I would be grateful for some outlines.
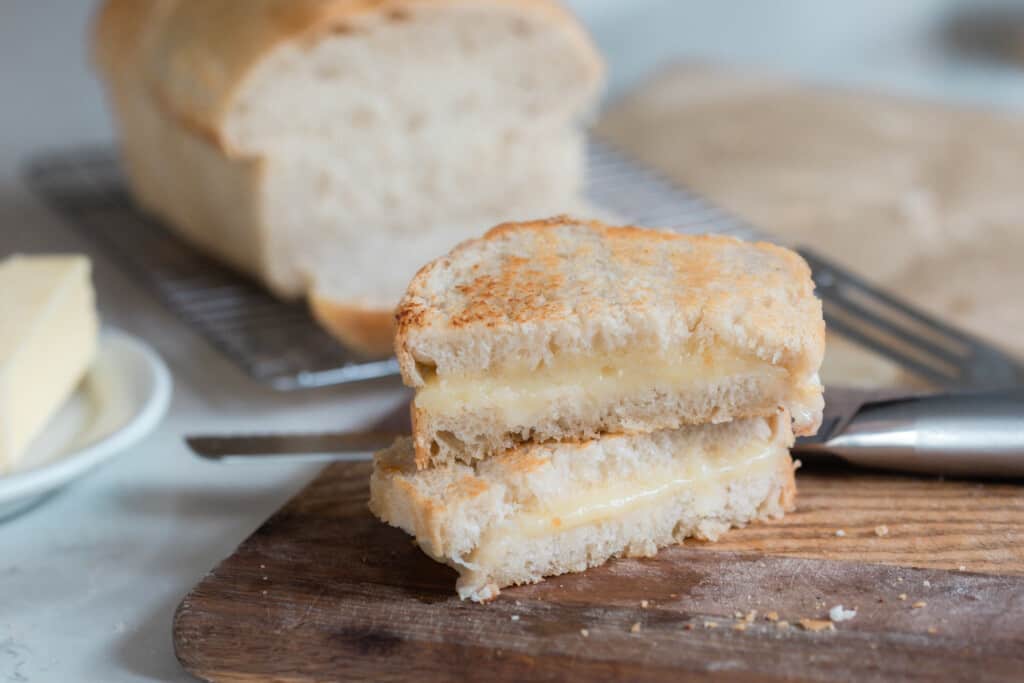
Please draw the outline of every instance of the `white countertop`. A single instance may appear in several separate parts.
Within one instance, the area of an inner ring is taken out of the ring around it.
[[[117,460],[17,518],[0,523],[0,681],[68,681],[189,680],[173,658],[170,635],[172,611],[190,587],[316,473],[317,467],[263,465],[241,468],[205,464],[187,454],[180,436],[193,431],[282,430],[359,427],[403,400],[403,389],[394,381],[300,393],[278,394],[246,378],[194,332],[182,326],[99,250],[79,238],[27,192],[17,176],[20,164],[38,151],[112,140],[112,131],[97,85],[87,67],[83,35],[93,3],[62,0],[6,0],[0,15],[0,257],[14,251],[84,251],[94,256],[103,320],[145,338],[164,355],[175,377],[175,393],[169,417],[154,434]],[[838,5],[809,0],[769,3],[739,0],[717,4],[660,0],[576,0],[571,3],[586,15],[611,61],[612,91],[619,94],[661,62],[680,57],[763,65],[823,81],[861,84],[936,97],[1024,110],[1024,72],[1010,67],[961,62],[938,52],[927,41],[935,32],[934,13],[955,4],[949,0],[873,1]]]

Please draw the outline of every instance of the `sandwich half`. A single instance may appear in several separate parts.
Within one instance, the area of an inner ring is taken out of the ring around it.
[[[399,308],[396,350],[405,383],[417,390],[413,405],[413,445],[418,466],[486,458],[528,441],[576,441],[619,432],[645,432],[789,412],[798,435],[816,432],[824,403],[818,373],[824,350],[824,321],[807,264],[795,253],[781,247],[718,236],[691,236],[633,227],[614,227],[562,217],[542,221],[501,225],[419,270]]]
[[[619,556],[651,556],[659,549],[691,537],[713,540],[730,527],[779,516],[792,507],[795,495],[793,464],[788,451],[793,441],[790,417],[784,411],[771,418],[749,418],[723,424],[686,427],[652,433],[608,436],[592,441],[525,445],[472,465],[452,463],[424,470],[417,469],[411,440],[404,438],[376,456],[371,482],[370,510],[384,521],[411,534],[425,553],[459,571],[457,590],[461,597],[483,602],[496,596],[501,587],[538,581],[547,576],[584,570]]]

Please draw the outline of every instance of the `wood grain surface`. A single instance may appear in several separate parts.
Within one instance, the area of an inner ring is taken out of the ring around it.
[[[175,650],[184,667],[200,678],[216,681],[411,680],[460,680],[482,676],[495,681],[548,680],[692,680],[1020,680],[1024,667],[1024,490],[1013,484],[955,482],[863,473],[832,465],[805,469],[799,476],[799,510],[779,522],[731,532],[718,544],[690,543],[644,560],[622,559],[584,573],[553,578],[541,584],[507,589],[489,606],[462,602],[454,595],[455,572],[426,558],[406,535],[375,520],[366,510],[368,465],[333,465],[201,582],[180,605],[174,624]],[[798,626],[800,619],[824,619],[835,604],[858,609],[856,618],[817,633]],[[764,616],[772,611],[790,626],[784,629]]]

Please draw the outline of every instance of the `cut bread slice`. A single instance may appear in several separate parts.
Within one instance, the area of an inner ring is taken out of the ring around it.
[[[824,350],[824,322],[807,265],[797,254],[780,247],[716,236],[695,236],[578,221],[565,216],[545,221],[502,225],[424,267],[413,280],[398,312],[397,355],[405,382],[417,390],[413,405],[414,442],[418,465],[482,459],[529,440],[578,440],[609,433],[647,431],[774,414],[782,407],[794,416],[797,434],[816,432],[824,402],[818,374]]]
[[[593,107],[602,79],[602,62],[582,26],[553,0],[205,0],[107,0],[99,13],[95,34],[96,62],[108,88],[119,130],[127,175],[137,200],[190,242],[255,277],[283,298],[301,298],[314,291],[314,311],[329,330],[349,343],[390,350],[393,340],[385,333],[406,286],[420,265],[497,221],[570,210],[580,193],[584,160],[581,121]]]
[[[427,554],[459,571],[458,595],[480,601],[493,598],[501,587],[538,581],[547,576],[583,570],[618,556],[650,556],[663,547],[691,537],[713,540],[729,528],[781,515],[792,507],[795,495],[793,465],[787,449],[793,441],[789,416],[783,413],[774,418],[752,418],[719,425],[694,426],[646,434],[612,435],[588,442],[526,445],[472,466],[457,463],[424,470],[416,469],[411,441],[405,438],[376,456],[371,483],[370,510],[382,520],[409,533]]]

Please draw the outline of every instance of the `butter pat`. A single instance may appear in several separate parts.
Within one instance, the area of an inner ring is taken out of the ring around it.
[[[91,265],[87,257],[70,255],[32,256],[17,255],[0,262],[0,473],[10,471],[53,415],[68,398],[91,364],[96,352],[98,333],[98,318],[95,306],[95,296],[90,277]]]

